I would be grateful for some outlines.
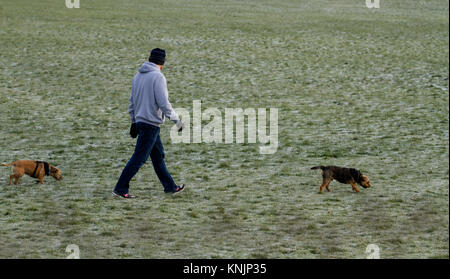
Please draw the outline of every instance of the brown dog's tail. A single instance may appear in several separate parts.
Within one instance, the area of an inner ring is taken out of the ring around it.
[[[313,170],[319,169],[323,170],[326,168],[323,166],[315,166],[310,169]]]
[[[5,166],[7,167],[12,165],[12,163],[9,164],[3,163],[0,165]]]

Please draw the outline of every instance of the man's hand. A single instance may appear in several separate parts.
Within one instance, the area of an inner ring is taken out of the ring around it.
[[[132,123],[130,129],[130,135],[132,138],[136,138],[138,134],[138,131],[136,123]]]
[[[178,120],[176,123],[177,131],[180,132],[184,129],[184,124],[180,121],[182,120]]]

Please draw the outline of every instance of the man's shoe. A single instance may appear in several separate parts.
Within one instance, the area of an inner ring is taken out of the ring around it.
[[[114,191],[112,192],[113,196],[121,198],[129,199],[132,198],[136,198],[136,197],[131,195],[127,193],[128,194],[121,194]]]
[[[176,187],[175,191],[173,193],[174,195],[182,192],[182,190],[183,192],[185,188],[185,184],[181,184],[181,185]]]

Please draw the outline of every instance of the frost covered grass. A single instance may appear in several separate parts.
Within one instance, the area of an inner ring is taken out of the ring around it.
[[[380,9],[366,9],[364,0],[276,1],[137,1],[81,1],[81,9],[66,9],[63,0],[3,0],[0,4],[0,162],[8,162],[19,159],[40,159],[58,165],[65,179],[59,182],[48,177],[45,185],[36,185],[33,179],[24,176],[19,186],[8,186],[9,168],[0,168],[0,258],[64,258],[66,245],[78,244],[81,258],[364,258],[366,246],[372,243],[380,246],[382,258],[449,258],[449,188],[448,83],[449,35],[448,1],[382,1]],[[134,146],[134,140],[128,136],[129,122],[127,110],[131,79],[153,47],[165,48],[168,54],[165,70],[173,107],[192,108],[192,100],[202,100],[202,107],[279,108],[279,147],[274,155],[260,155],[256,144],[171,144],[169,134],[170,122],[162,127],[162,136],[166,151],[166,162],[175,179],[188,185],[185,193],[174,197],[164,194],[150,163],[146,164],[132,182],[132,193],[140,198],[130,201],[112,199],[111,191]],[[318,194],[321,173],[309,169],[318,164],[356,167],[370,177],[374,187],[353,194],[350,186],[332,182],[330,193]]]

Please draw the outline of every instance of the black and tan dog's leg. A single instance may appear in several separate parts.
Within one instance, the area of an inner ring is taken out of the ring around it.
[[[327,177],[323,177],[323,182],[321,186],[320,185],[320,190],[318,191],[322,192],[324,187],[326,187],[329,192],[329,184],[331,183],[332,179],[328,177],[327,179]]]
[[[351,185],[354,191],[359,192],[360,192],[360,191],[357,186],[356,183],[352,182],[351,181]]]

